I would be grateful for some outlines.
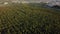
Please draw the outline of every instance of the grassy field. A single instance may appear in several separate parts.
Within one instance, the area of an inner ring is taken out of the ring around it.
[[[27,4],[12,4],[8,6],[0,6],[0,34],[60,34],[60,12],[55,10],[41,7],[34,6]]]

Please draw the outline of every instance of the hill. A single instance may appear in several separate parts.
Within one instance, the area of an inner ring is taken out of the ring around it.
[[[41,6],[37,7],[39,6],[34,6],[37,4],[31,5],[33,4],[12,4],[8,6],[1,6],[0,9],[0,34],[60,34],[60,12],[59,12],[56,10],[45,8]]]

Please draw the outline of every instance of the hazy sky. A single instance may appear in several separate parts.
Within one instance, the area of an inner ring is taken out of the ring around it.
[[[45,2],[52,1],[54,0],[20,0],[23,1],[40,1]],[[7,1],[5,0],[0,0],[1,1]],[[10,1],[14,1],[12,0],[7,0]]]
[[[26,1],[40,1],[45,2],[52,1],[56,1],[54,0],[23,0]]]
[[[51,1],[57,1],[55,0],[24,0],[27,1],[40,1],[44,2]],[[60,0],[56,0],[59,1],[60,1]]]

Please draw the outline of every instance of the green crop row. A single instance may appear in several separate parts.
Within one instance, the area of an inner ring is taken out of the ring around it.
[[[14,4],[12,5],[0,8],[0,34],[60,34],[60,13],[54,10],[49,9],[40,7],[39,8],[35,6],[36,7],[31,6],[27,4]]]

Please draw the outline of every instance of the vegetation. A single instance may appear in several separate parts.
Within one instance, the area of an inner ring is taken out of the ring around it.
[[[33,5],[25,4],[12,4],[8,6],[4,6],[0,7],[0,34],[60,34],[60,12],[59,12],[55,10],[42,7],[41,6],[39,7]]]

